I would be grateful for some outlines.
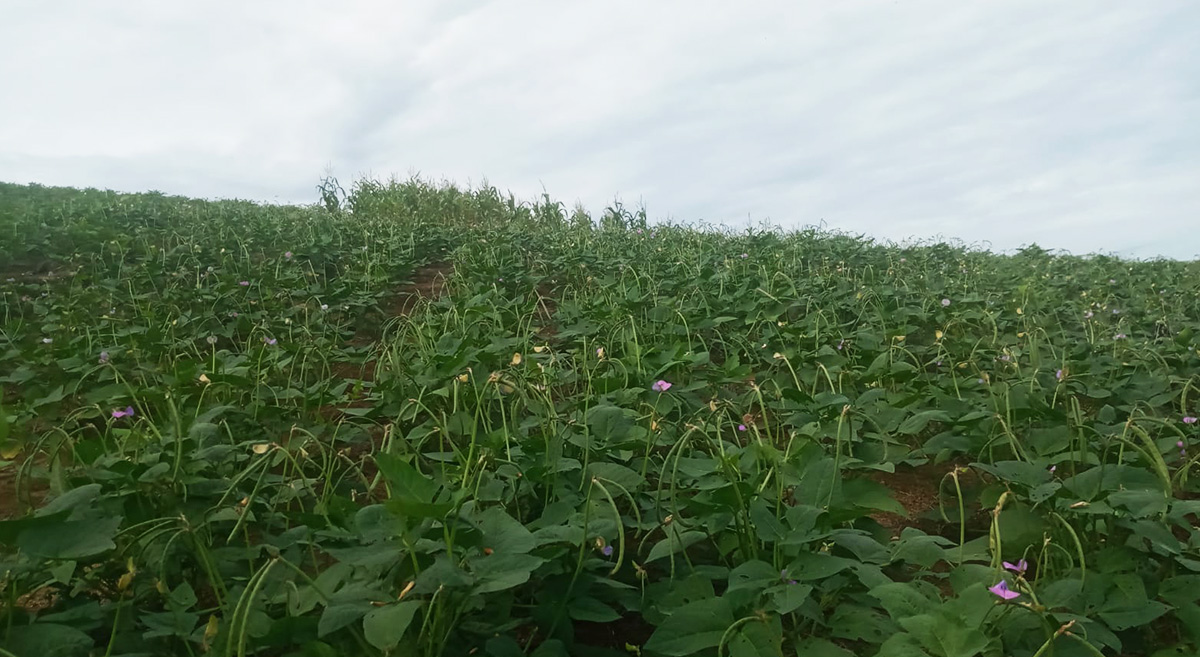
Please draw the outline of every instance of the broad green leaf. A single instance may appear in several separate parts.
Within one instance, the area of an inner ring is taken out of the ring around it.
[[[908,512],[895,498],[893,492],[885,486],[867,478],[859,477],[851,479],[844,480],[842,484],[842,492],[846,502],[858,507],[883,511],[892,513],[908,518]]]
[[[109,517],[109,518],[69,521],[34,526],[23,531],[17,539],[17,546],[28,555],[51,559],[79,559],[95,556],[114,548],[115,544],[112,540],[121,522],[121,517]]]
[[[64,511],[72,510],[80,506],[88,504],[98,496],[101,491],[102,485],[93,483],[81,486],[70,490],[59,496],[38,510],[34,515],[40,517],[52,515]]]
[[[779,617],[773,615],[764,620],[754,620],[740,626],[727,641],[727,652],[730,657],[782,657],[782,627]]]
[[[924,431],[928,424],[935,421],[948,423],[953,420],[945,411],[935,410],[928,410],[919,412],[905,420],[897,429],[897,433],[904,435],[914,435]]]
[[[870,596],[877,598],[893,620],[897,620],[927,612],[937,605],[919,591],[913,584],[895,582],[870,589]]]
[[[720,598],[713,598],[693,602],[675,610],[655,631],[645,645],[646,650],[665,655],[676,657],[691,655],[718,645],[724,633],[735,621],[733,614],[726,601]]]
[[[734,591],[747,588],[754,589],[762,589],[772,585],[780,583],[783,579],[781,573],[770,564],[762,561],[752,560],[743,563],[735,567],[729,574],[727,590]]]
[[[924,649],[936,657],[972,657],[979,654],[989,647],[989,639],[977,628],[964,626],[960,620],[944,612],[933,614],[922,614],[905,618],[899,621],[900,625],[917,639]]]
[[[431,503],[439,485],[430,478],[399,457],[385,452],[376,455],[375,459],[380,471],[386,479],[389,485],[392,498],[406,502]]]
[[[788,566],[786,570],[786,578],[802,582],[823,579],[852,566],[855,562],[849,559],[831,556],[825,553],[815,552],[806,552],[798,555]]]
[[[1163,513],[1167,510],[1168,499],[1161,490],[1141,490],[1126,490],[1110,493],[1106,499],[1111,506],[1127,508],[1134,517],[1147,517]]]
[[[484,546],[490,549],[498,556],[508,554],[526,554],[537,546],[537,541],[531,532],[523,525],[502,509],[497,507],[493,507],[484,511],[473,519],[474,523],[482,533]]]
[[[42,622],[29,625],[17,625],[8,629],[8,639],[3,648],[17,657],[84,657],[93,646],[93,640],[86,633],[68,625]]]
[[[621,617],[613,608],[591,596],[575,598],[568,605],[568,615],[575,620],[603,623],[614,621]]]
[[[679,552],[700,541],[706,537],[705,533],[697,531],[687,531],[679,532],[672,524],[667,538],[661,540],[654,545],[646,559],[646,564]]]
[[[630,493],[634,493],[644,484],[645,480],[640,474],[628,467],[613,462],[592,462],[588,469],[590,475],[607,479],[618,484]],[[610,493],[616,497],[620,493],[609,485]]]
[[[477,580],[474,590],[477,593],[489,593],[509,589],[527,582],[531,572],[545,562],[545,559],[525,554],[496,554],[472,560]]]
[[[373,609],[363,617],[363,625],[364,635],[367,641],[380,650],[389,651],[396,647],[402,639],[412,620],[415,613],[421,606],[420,601],[405,601]]]
[[[789,583],[775,587],[769,591],[769,597],[771,604],[770,608],[777,613],[782,614],[792,613],[807,601],[813,590],[812,585],[802,584],[793,584]]]
[[[1170,606],[1154,600],[1150,600],[1138,605],[1098,612],[1099,618],[1105,622],[1114,632],[1118,632],[1137,627],[1144,627],[1154,620],[1171,610]]]
[[[922,649],[920,643],[912,635],[905,633],[900,633],[892,636],[882,643],[875,657],[930,657],[929,654]]]
[[[352,600],[329,605],[325,608],[318,622],[318,637],[324,637],[357,621],[373,609],[369,601],[365,600]]]

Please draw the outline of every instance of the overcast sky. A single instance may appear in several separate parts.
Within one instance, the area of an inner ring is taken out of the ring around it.
[[[767,221],[788,227],[816,224],[886,240],[954,238],[1002,250],[1030,243],[1077,252],[1190,258],[1200,254],[1200,2],[1067,0],[783,2],[276,2],[6,2],[0,27],[0,180],[310,203],[328,166],[345,184],[359,176],[419,175],[468,185],[484,181],[528,199],[541,193],[597,211],[618,197],[628,205],[644,203],[651,217],[735,225]]]

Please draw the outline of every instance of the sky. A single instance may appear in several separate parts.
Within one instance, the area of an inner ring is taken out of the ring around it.
[[[531,201],[542,194],[598,212],[617,199],[655,219],[710,225],[814,226],[891,241],[946,239],[1004,252],[1029,244],[1076,253],[1113,253],[1137,258],[1200,257],[1200,4],[1192,0],[1101,1],[1081,0],[778,2],[472,2],[364,0],[350,3],[269,0],[193,3],[18,0],[6,3],[0,34],[0,180],[279,202],[313,203],[320,178],[330,172],[346,184],[358,178],[420,177],[467,186],[487,183]]]

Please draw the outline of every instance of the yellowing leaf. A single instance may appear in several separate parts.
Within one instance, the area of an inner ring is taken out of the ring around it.
[[[252,451],[256,454],[264,454],[268,451],[270,446],[269,443],[259,443],[252,446]]]
[[[7,460],[16,457],[21,452],[22,446],[18,441],[9,439],[11,440],[0,441],[0,458]]]
[[[211,615],[205,627],[202,646],[204,651],[208,651],[211,641],[217,636],[219,629],[219,620],[216,615]]]

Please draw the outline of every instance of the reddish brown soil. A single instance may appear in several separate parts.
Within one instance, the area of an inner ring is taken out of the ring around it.
[[[34,508],[40,507],[46,496],[47,490],[44,482],[32,480],[27,477],[18,482],[18,472],[24,460],[19,454],[9,465],[0,469],[0,520],[7,520],[21,517],[28,509],[31,502]]]
[[[901,466],[893,473],[876,472],[870,475],[871,479],[889,488],[895,498],[908,513],[908,518],[892,513],[879,512],[870,516],[882,526],[896,533],[905,527],[914,527],[931,534],[938,533],[944,523],[939,518],[933,519],[929,515],[938,513],[940,496],[948,517],[957,515],[957,502],[952,481],[946,475],[960,464],[951,462],[937,464],[926,464],[914,467]],[[963,481],[974,476],[970,471],[959,475]]]
[[[415,272],[411,281],[397,290],[395,294],[381,302],[380,307],[383,313],[383,322],[395,317],[404,317],[409,315],[421,299],[435,299],[444,294],[448,278],[454,273],[453,264],[446,262],[437,262],[423,266]],[[343,361],[331,363],[331,375],[335,378],[350,380],[374,381],[376,377],[377,362],[373,358],[361,364]],[[379,337],[378,326],[368,329],[361,329],[347,344],[352,347],[371,348]]]
[[[600,623],[580,621],[574,621],[574,636],[576,643],[582,645],[600,647],[609,647],[624,652],[626,644],[641,646],[649,639],[655,628],[644,620],[639,614],[631,614],[608,623]]]
[[[453,264],[448,262],[435,262],[419,268],[414,274],[410,283],[402,287],[396,294],[381,305],[385,313],[390,317],[408,316],[415,307],[420,299],[436,299],[444,294],[448,278],[453,274],[454,268]]]
[[[555,299],[555,292],[547,283],[541,283],[535,288],[538,296],[536,310],[540,326],[537,331],[540,338],[546,340],[551,340],[557,335],[558,330],[552,319],[557,310],[557,303]]]

